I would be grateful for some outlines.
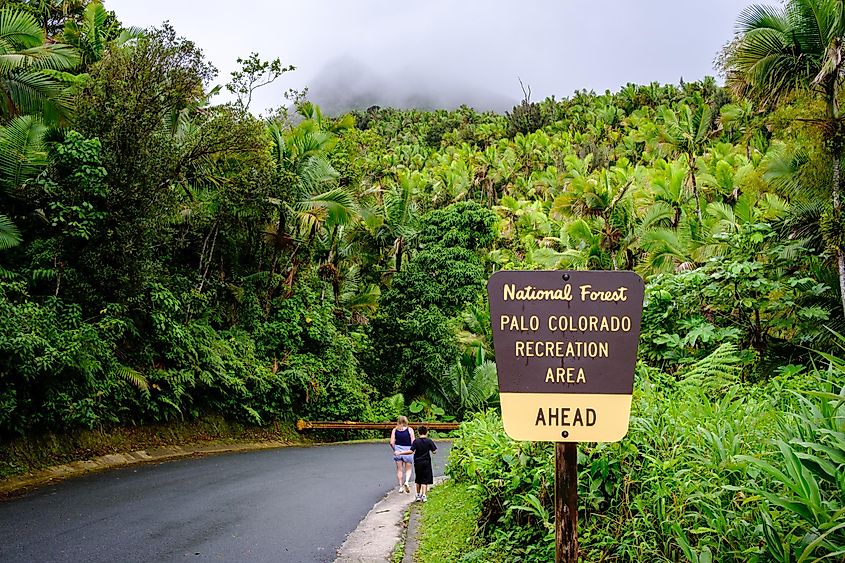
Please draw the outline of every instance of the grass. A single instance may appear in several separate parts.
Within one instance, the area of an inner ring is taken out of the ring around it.
[[[458,483],[448,480],[432,489],[425,504],[421,505],[422,515],[420,530],[420,542],[414,560],[428,563],[453,562],[460,560],[463,555],[472,551],[475,547],[472,542],[476,531],[476,523],[479,519],[481,508],[480,499],[475,491],[467,483]]]

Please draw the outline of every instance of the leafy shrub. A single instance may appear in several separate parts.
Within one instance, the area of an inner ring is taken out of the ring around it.
[[[817,300],[827,289],[826,285],[798,272],[790,272],[779,248],[764,252],[765,261],[741,257],[712,259],[699,268],[670,275],[663,274],[653,277],[647,286],[643,315],[640,355],[647,360],[665,368],[695,360],[711,352],[719,343],[730,342],[748,350],[744,357],[750,367],[752,360],[759,361],[758,371],[771,372],[771,366],[779,365],[784,360],[801,360],[807,357],[794,348],[797,343],[809,347],[825,330],[821,324],[831,315]],[[765,225],[751,232],[762,239],[771,236],[771,230]],[[786,340],[791,346],[782,346]],[[784,358],[778,356],[785,353],[789,355]]]
[[[508,127],[508,136],[513,137],[518,134],[527,135],[536,131],[551,123],[539,103],[531,102],[526,99],[522,101],[519,105],[514,106],[510,112],[506,112]]]
[[[716,375],[714,357],[690,367],[679,381],[644,366],[639,367],[630,432],[622,442],[579,446],[579,534],[583,560],[624,561],[676,560],[734,562],[775,560],[784,562],[820,558],[833,561],[842,556],[845,513],[841,506],[844,460],[841,439],[845,390],[842,371],[835,367],[838,393],[813,391],[826,386],[820,374],[792,383],[778,375],[765,388],[739,384],[735,378],[702,388],[702,378]],[[498,414],[490,412],[463,424],[452,450],[447,471],[454,479],[474,484],[482,494],[483,511],[479,526],[489,544],[485,556],[490,560],[548,561],[554,556],[553,445],[513,441],[504,434]],[[735,354],[729,348],[719,353],[723,358]],[[788,389],[800,390],[796,398]]]

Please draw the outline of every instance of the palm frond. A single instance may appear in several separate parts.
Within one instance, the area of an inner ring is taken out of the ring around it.
[[[752,5],[744,9],[737,18],[737,30],[742,33],[757,29],[770,29],[782,33],[788,32],[789,25],[786,19],[787,16],[785,11],[776,7],[767,5]]]
[[[644,233],[656,227],[667,227],[673,216],[674,210],[669,204],[663,201],[656,201],[647,208],[639,223],[638,230],[640,237]]]
[[[66,85],[43,71],[31,70],[7,76],[3,83],[6,96],[0,97],[0,108],[5,115],[12,116],[23,114],[44,114],[45,119],[58,119],[66,116],[70,113],[71,103]]]
[[[332,224],[341,225],[350,223],[355,215],[354,199],[351,193],[344,188],[339,187],[326,192],[311,195],[297,203],[297,207],[302,210],[307,210],[322,209],[326,211],[325,219]]]
[[[17,48],[29,48],[38,46],[43,44],[45,39],[43,31],[34,17],[30,14],[19,10],[4,7],[0,12],[0,53]]]
[[[19,244],[21,240],[20,233],[16,226],[7,216],[0,214],[0,250],[11,248]]]
[[[22,116],[14,119],[4,127],[0,127],[0,189],[11,189],[19,186],[39,173],[48,160],[44,143],[44,138],[47,129],[35,116]]]

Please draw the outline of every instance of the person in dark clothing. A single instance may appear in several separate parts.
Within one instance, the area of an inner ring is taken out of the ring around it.
[[[414,459],[415,482],[416,486],[416,500],[424,502],[427,500],[427,493],[429,488],[433,483],[433,473],[431,455],[437,451],[437,447],[435,443],[427,437],[427,427],[421,425],[418,429],[419,437],[414,440],[409,451],[397,452],[400,455],[413,453]]]

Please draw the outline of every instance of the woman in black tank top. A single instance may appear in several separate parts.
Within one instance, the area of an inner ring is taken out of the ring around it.
[[[410,492],[410,487],[409,482],[412,474],[413,464],[413,455],[396,455],[396,452],[409,450],[414,440],[414,435],[413,430],[408,425],[408,420],[406,416],[401,416],[397,419],[397,423],[391,433],[390,446],[394,454],[393,458],[396,465],[396,473],[399,492]]]

